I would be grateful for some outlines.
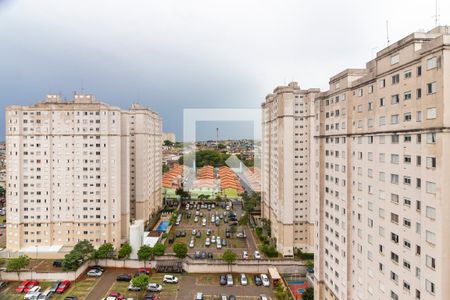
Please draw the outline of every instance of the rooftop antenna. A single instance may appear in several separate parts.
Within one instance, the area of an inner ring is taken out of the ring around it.
[[[435,22],[435,27],[439,26],[439,20],[440,22],[439,18],[440,16],[438,12],[438,0],[435,0],[435,16],[434,14]]]
[[[386,33],[387,41],[387,45],[388,47],[390,42],[389,37],[389,22],[390,21],[386,20]]]

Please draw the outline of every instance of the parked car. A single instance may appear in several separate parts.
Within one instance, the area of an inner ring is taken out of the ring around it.
[[[138,272],[143,273],[149,275],[151,273],[151,269],[147,268],[140,268],[139,267]]]
[[[49,289],[48,289],[42,293],[40,293],[40,294],[37,298],[37,300],[46,300],[50,299],[50,298],[54,293]]]
[[[202,221],[202,226],[206,226],[206,218],[203,218]]]
[[[128,291],[138,291],[142,290],[140,288],[133,285],[131,281],[130,284],[128,286]]]
[[[181,237],[186,237],[186,231],[182,231],[181,233]]]
[[[228,295],[228,300],[236,300],[236,297],[234,295],[230,295],[229,297]]]
[[[260,276],[258,275],[254,275],[254,279],[255,285],[260,286],[262,285],[262,280]]]
[[[40,293],[41,287],[39,286],[35,286],[33,287],[27,291],[26,296],[25,294],[24,300],[30,300],[34,295],[39,293],[40,295],[39,291]]]
[[[90,268],[92,269],[97,269],[101,271],[101,272],[105,272],[105,268],[99,265],[95,265]]]
[[[109,296],[110,297],[111,297],[117,300],[121,300],[125,299],[125,296],[118,292],[111,292]]]
[[[29,281],[28,283],[23,290],[23,292],[27,293],[36,286],[40,285],[39,284],[39,282],[34,280],[33,281]]]
[[[227,245],[227,243],[226,239],[222,239],[222,246],[226,247]]]
[[[193,240],[191,240],[189,244],[189,247],[192,248],[194,247],[195,241]]]
[[[201,259],[206,259],[207,257],[207,255],[205,251],[202,251],[201,254]]]
[[[179,231],[177,231],[175,236],[178,238],[179,237],[181,237],[181,232]]]
[[[222,294],[220,297],[220,300],[228,300],[228,297],[226,295]]]
[[[223,286],[227,284],[227,280],[226,275],[222,275],[224,274],[220,275],[220,280],[219,278],[220,285],[224,285]]]
[[[228,230],[226,230],[225,234],[226,238],[231,238],[231,232]]]
[[[232,274],[227,274],[227,286],[233,286],[234,284],[234,283],[233,279]]]
[[[156,283],[149,283],[147,287],[147,291],[156,292],[160,292],[162,290],[162,286]]]
[[[245,232],[238,232],[237,234],[236,232],[236,237],[239,238],[246,238],[246,236]]]
[[[171,283],[175,284],[178,283],[178,278],[172,275],[164,275],[163,280],[164,283]]]
[[[204,293],[198,292],[196,294],[195,300],[203,300],[204,299],[203,294]]]
[[[205,246],[208,247],[210,246],[211,242],[210,243],[210,238],[208,238],[210,237],[206,238],[205,242]]]
[[[196,229],[192,229],[192,236],[196,236],[195,235],[197,231]]]
[[[245,260],[249,258],[248,252],[244,250],[243,253],[243,259],[245,259]]]
[[[0,281],[0,289],[1,289],[7,286],[7,282],[3,281]]]
[[[63,262],[59,260],[55,260],[54,262],[53,260],[53,266],[56,267],[62,267],[63,266]]]
[[[208,252],[207,254],[207,258],[209,259],[213,259],[213,253],[212,252]]]
[[[211,238],[211,243],[216,243],[216,237],[213,235]]]
[[[172,237],[168,239],[168,243],[171,244],[173,244],[175,239],[173,238],[175,237]]]
[[[117,276],[116,280],[118,281],[127,282],[131,281],[132,277],[131,275],[127,274],[121,274]]]
[[[196,236],[198,238],[202,237],[201,236],[201,231],[199,231],[201,230],[197,231]]]
[[[61,282],[58,287],[56,291],[56,293],[60,293],[60,294],[65,292],[70,286],[71,285],[71,281],[67,280],[65,280]]]
[[[267,275],[265,274],[261,274],[261,278],[263,286],[268,287],[270,286],[270,281]]]
[[[157,300],[158,298],[157,296],[152,293],[148,293],[144,296],[143,300]]]
[[[248,285],[248,280],[246,275],[244,274],[240,274],[240,281],[241,285],[245,286]]]
[[[268,298],[265,294],[261,294],[259,297],[259,300],[268,300]]]
[[[56,289],[57,291],[59,284],[62,282],[60,281],[55,281],[57,282],[53,283],[52,288],[51,286],[50,291],[53,291],[51,292],[56,293]]]
[[[257,259],[257,260],[261,259],[261,255],[260,255],[259,251],[255,250],[254,255],[255,259]]]
[[[99,277],[101,276],[103,272],[101,270],[97,269],[92,269],[88,271],[87,274],[88,277]]]
[[[201,252],[199,251],[195,251],[194,256],[195,259],[200,259],[201,255]]]

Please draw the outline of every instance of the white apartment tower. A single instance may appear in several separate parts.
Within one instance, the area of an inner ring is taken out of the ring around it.
[[[128,112],[95,100],[94,95],[74,95],[73,101],[63,101],[59,95],[48,95],[45,100],[34,105],[24,106],[13,105],[6,108],[7,186],[7,248],[13,251],[17,251],[35,246],[46,248],[72,246],[80,240],[88,239],[96,246],[108,241],[117,246],[128,240],[130,220],[137,218],[148,219],[149,215],[161,206],[160,190],[161,174],[161,119],[155,112],[134,105]]]
[[[315,89],[303,90],[293,81],[287,86],[281,86],[276,88],[273,93],[268,95],[262,106],[262,133],[263,137],[261,162],[262,168],[262,217],[271,221],[271,234],[276,243],[277,250],[286,257],[293,257],[295,249],[300,249],[305,252],[310,252],[313,248],[313,223],[310,218],[310,175],[311,167],[310,163],[312,155],[310,145],[314,120],[312,113],[315,95],[320,91]]]
[[[427,33],[414,33],[380,51],[363,69],[348,69],[330,78],[329,91],[305,93],[294,84],[276,89],[263,103],[262,215],[272,221],[272,234],[276,239],[278,249],[285,255],[294,247],[312,249],[295,239],[301,236],[295,220],[314,222],[314,232],[309,241],[314,244],[315,262],[315,300],[348,299],[355,300],[378,299],[447,299],[450,292],[450,154],[450,27],[438,27]],[[302,102],[309,110],[299,108]]]

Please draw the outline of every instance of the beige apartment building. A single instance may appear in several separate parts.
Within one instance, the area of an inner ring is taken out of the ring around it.
[[[296,218],[314,222],[314,232],[309,239],[315,254],[315,299],[350,299],[355,300],[378,299],[447,299],[450,292],[450,162],[450,27],[438,27],[427,33],[414,33],[380,51],[363,69],[348,69],[332,77],[328,91],[319,93],[315,91],[305,95],[294,83],[278,88],[267,98],[263,106],[262,215],[272,220],[272,230],[277,242],[277,247],[285,256],[292,247],[302,247],[295,241],[301,234],[294,229]],[[296,113],[296,101],[303,102],[309,110]],[[309,127],[297,128],[294,121],[298,119],[306,121]],[[302,132],[304,144],[297,149],[296,140]],[[305,205],[302,210],[298,209],[297,205]]]
[[[43,101],[31,106],[12,105],[6,108],[7,202],[7,250],[18,251],[39,245],[39,251],[55,251],[62,247],[69,247],[84,239],[90,240],[95,246],[109,241],[117,246],[128,239],[130,222],[137,218],[145,220],[162,205],[160,196],[161,176],[161,119],[157,114],[138,105],[133,105],[128,112],[97,101],[93,95],[79,94],[69,101],[62,100],[59,95],[48,95]]]
[[[262,106],[262,137],[263,135],[261,164],[262,170],[262,217],[271,221],[271,234],[276,243],[277,250],[286,257],[292,257],[296,248],[306,252],[311,252],[313,248],[313,223],[310,217],[311,167],[310,162],[314,154],[311,151],[310,142],[313,138],[311,128],[314,128],[315,120],[312,113],[314,108],[314,100],[319,90],[315,89],[303,90],[294,81],[287,86],[281,86],[276,88],[273,93],[268,95]]]

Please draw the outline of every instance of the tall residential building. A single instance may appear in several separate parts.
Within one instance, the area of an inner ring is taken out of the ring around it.
[[[450,293],[450,202],[446,195],[450,195],[450,156],[446,154],[450,148],[450,27],[438,27],[427,33],[414,33],[378,52],[375,58],[367,63],[365,69],[348,69],[332,77],[328,91],[314,94],[313,105],[309,105],[309,128],[311,137],[308,141],[309,157],[298,162],[309,163],[308,179],[310,184],[308,200],[311,210],[310,218],[314,221],[315,299],[395,299],[446,299]],[[296,167],[297,152],[293,149],[291,137],[296,133],[296,128],[286,124],[286,117],[295,116],[292,111],[284,112],[283,103],[289,103],[300,90],[291,84],[287,87],[276,89],[263,105],[264,114],[263,151],[263,216],[271,218],[278,249],[282,251],[295,237],[297,232],[284,230],[290,237],[280,236],[280,230],[292,220],[291,214],[303,214],[295,208],[296,200],[291,183],[306,178],[289,170]]]
[[[278,251],[286,257],[292,257],[296,248],[306,252],[310,252],[313,248],[313,223],[310,218],[311,173],[312,166],[310,162],[314,154],[311,150],[310,143],[315,121],[313,113],[315,95],[320,91],[316,89],[302,90],[294,81],[287,86],[281,86],[276,88],[273,93],[268,95],[262,106],[262,134],[263,138],[261,163],[262,169],[262,217],[271,221],[271,236],[275,241]]]
[[[160,196],[161,174],[161,119],[156,113],[134,104],[128,112],[97,101],[93,95],[75,95],[72,101],[63,101],[59,95],[49,95],[43,101],[31,106],[10,106],[6,107],[7,203],[7,248],[14,251],[23,250],[37,245],[42,249],[52,251],[60,247],[71,246],[84,239],[90,240],[96,246],[108,241],[117,246],[128,239],[130,221],[135,218],[146,219],[162,205]]]

